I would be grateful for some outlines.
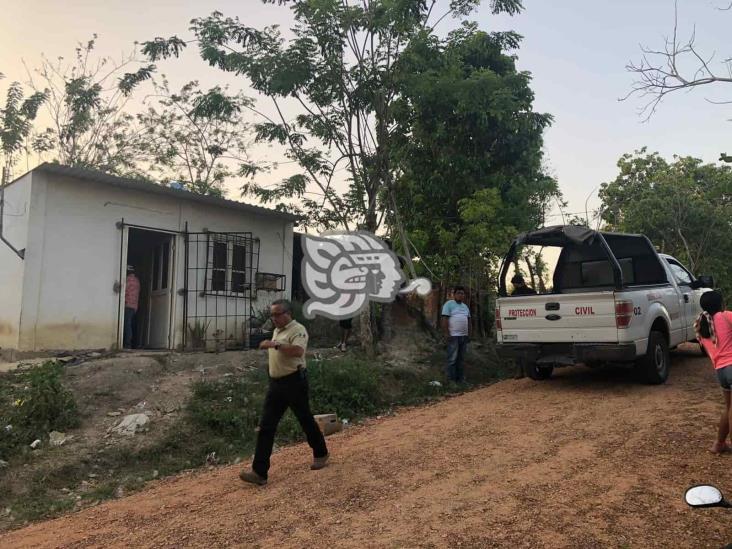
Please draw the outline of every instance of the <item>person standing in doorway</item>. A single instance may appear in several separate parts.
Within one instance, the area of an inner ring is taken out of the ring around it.
[[[455,286],[452,293],[453,298],[445,303],[442,310],[442,329],[448,341],[447,348],[447,379],[462,384],[465,380],[463,363],[469,340],[470,332],[470,309],[464,302],[466,295],[464,286]]]
[[[125,289],[125,302],[124,325],[123,348],[132,348],[137,330],[136,329],[136,320],[139,303],[139,299],[141,287],[138,277],[136,276],[134,266],[128,265]]]
[[[260,344],[260,349],[268,350],[270,383],[265,399],[262,416],[260,420],[255,452],[251,470],[242,470],[239,476],[242,481],[263,486],[267,483],[274,440],[278,424],[288,407],[292,410],[306,435],[308,443],[312,449],[314,458],[310,469],[315,470],[325,468],[329,456],[324,436],[314,419],[310,409],[305,355],[309,337],[304,326],[292,318],[292,304],[286,300],[277,300],[271,304],[271,315],[275,328],[272,339],[264,341]]]

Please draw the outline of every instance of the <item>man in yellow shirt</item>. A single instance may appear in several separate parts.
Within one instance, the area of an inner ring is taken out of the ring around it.
[[[278,424],[288,407],[292,410],[306,435],[308,443],[313,451],[314,460],[311,469],[316,470],[324,468],[329,457],[324,437],[310,411],[305,355],[308,341],[308,334],[304,326],[292,318],[292,304],[286,300],[277,300],[271,306],[271,317],[275,326],[272,340],[263,341],[259,348],[268,350],[270,383],[264,404],[258,432],[254,459],[250,470],[241,470],[240,477],[243,481],[259,485],[266,485],[275,435]]]

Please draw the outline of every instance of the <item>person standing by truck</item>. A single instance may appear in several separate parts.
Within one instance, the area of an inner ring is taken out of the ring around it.
[[[718,380],[722,388],[724,402],[724,406],[719,423],[717,440],[709,451],[717,454],[731,450],[727,442],[732,422],[732,312],[724,310],[723,298],[720,292],[715,290],[703,293],[700,299],[702,310],[695,323],[696,337],[711,360]]]
[[[462,384],[465,380],[463,363],[470,335],[470,309],[464,302],[466,295],[464,286],[455,286],[452,293],[454,298],[445,303],[442,309],[442,328],[448,342],[447,347],[447,379]]]

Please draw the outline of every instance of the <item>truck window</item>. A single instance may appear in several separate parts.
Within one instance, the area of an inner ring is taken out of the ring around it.
[[[615,233],[598,233],[585,227],[567,226],[557,226],[544,228],[519,235],[504,259],[499,284],[500,295],[512,295],[510,280],[516,271],[531,280],[539,293],[576,293],[586,291],[611,291],[621,282],[624,287],[668,285],[670,275],[650,241],[645,236]],[[527,254],[526,250],[533,247],[539,251]],[[690,284],[693,277],[687,271],[686,274]],[[620,273],[616,273],[615,260],[620,268]]]
[[[690,273],[680,264],[674,260],[670,259],[667,259],[669,265],[673,275],[679,285],[691,285],[692,281],[692,277]]]
[[[591,261],[580,263],[581,275],[582,283],[583,287],[612,286],[614,282],[612,267],[608,260]],[[618,260],[622,270],[624,280],[626,284],[633,284],[634,280],[633,263],[631,258],[624,258]]]
[[[525,280],[525,284],[538,294],[552,293],[552,281],[561,249],[551,247],[527,245],[520,247],[517,251],[516,259],[508,269],[508,294],[513,295],[516,290],[510,282],[514,274],[521,274]]]

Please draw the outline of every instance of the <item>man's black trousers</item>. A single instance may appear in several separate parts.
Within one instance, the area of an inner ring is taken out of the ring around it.
[[[309,446],[312,448],[314,457],[324,457],[328,453],[324,437],[313,417],[310,409],[307,377],[305,369],[281,378],[271,379],[264,404],[262,417],[260,421],[254,460],[252,466],[253,470],[262,477],[267,478],[276,430],[281,419],[288,407],[292,410],[306,435]]]

